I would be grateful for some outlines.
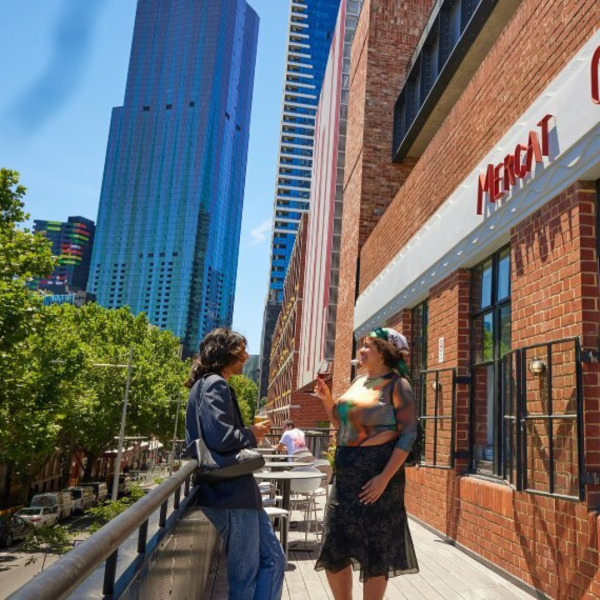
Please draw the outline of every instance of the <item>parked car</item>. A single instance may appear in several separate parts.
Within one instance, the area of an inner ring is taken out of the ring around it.
[[[126,495],[130,493],[131,489],[131,478],[127,475],[120,475],[119,478],[118,491],[119,495]],[[113,480],[111,479],[108,486],[110,491],[112,491]]]
[[[51,492],[39,494],[34,496],[29,506],[36,507],[43,506],[52,508],[56,508],[59,521],[72,515],[75,509],[75,504],[71,492]]]
[[[21,517],[13,516],[2,516],[0,519],[0,546],[9,547],[14,541],[28,537],[33,532],[34,525]]]
[[[102,502],[106,500],[108,496],[108,488],[105,482],[100,482],[90,482],[92,483],[86,484],[93,488],[96,498],[96,502]]]
[[[96,497],[94,493],[94,489],[90,486],[74,486],[62,491],[70,493],[73,497],[75,505],[74,511],[83,512],[96,504]]]
[[[55,508],[48,507],[30,507],[21,509],[14,515],[31,523],[36,526],[40,526],[44,525],[53,526],[57,524],[58,520],[58,514]]]

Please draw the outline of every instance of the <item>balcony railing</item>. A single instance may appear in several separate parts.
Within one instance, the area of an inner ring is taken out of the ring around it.
[[[195,505],[195,489],[189,484],[197,466],[196,460],[185,463],[180,470],[121,514],[10,596],[10,600],[54,600],[65,597],[76,591],[78,596],[105,598],[136,597],[190,597],[199,598],[203,595],[217,538],[217,532]],[[119,552],[137,531],[137,547],[130,562],[124,552],[118,566]],[[157,524],[157,531],[148,539],[149,528]],[[104,562],[104,569],[96,570]]]

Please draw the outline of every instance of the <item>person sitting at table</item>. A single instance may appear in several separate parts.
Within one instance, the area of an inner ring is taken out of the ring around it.
[[[294,458],[288,458],[289,462],[295,459],[306,460],[311,460],[314,458],[311,452],[307,449],[305,441],[305,434],[301,429],[297,428],[292,420],[286,420],[283,424],[284,432],[279,443],[274,449],[278,451],[287,451],[287,454],[291,456],[294,455]]]

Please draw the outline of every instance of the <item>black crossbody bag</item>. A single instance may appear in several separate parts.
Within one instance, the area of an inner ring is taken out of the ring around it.
[[[265,460],[261,454],[253,450],[245,448],[224,454],[211,449],[206,443],[203,437],[199,415],[204,395],[204,381],[196,414],[198,434],[198,438],[189,444],[186,450],[186,455],[190,457],[196,456],[199,466],[194,479],[194,484],[233,479],[250,474],[263,468],[265,464]]]

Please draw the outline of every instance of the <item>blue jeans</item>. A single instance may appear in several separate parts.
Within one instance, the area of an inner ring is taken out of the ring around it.
[[[220,509],[208,507],[200,507],[202,511],[212,523],[220,534],[226,550],[229,588],[229,600],[279,600],[282,594],[285,566],[285,557],[280,543],[273,531],[269,518],[263,509]]]

